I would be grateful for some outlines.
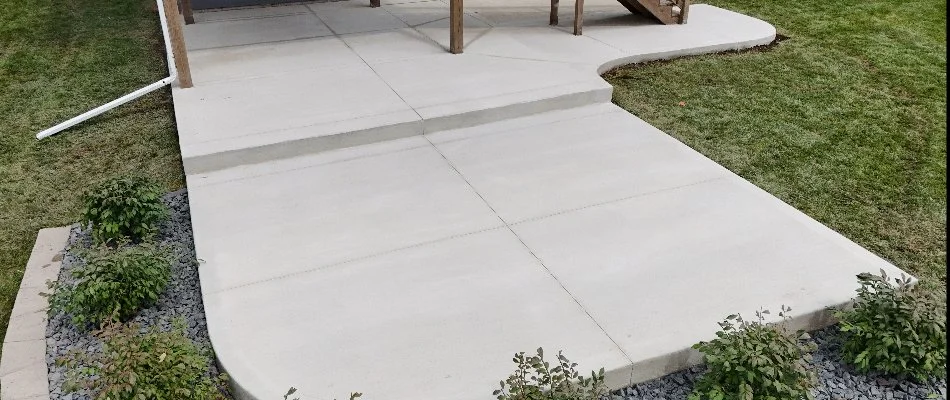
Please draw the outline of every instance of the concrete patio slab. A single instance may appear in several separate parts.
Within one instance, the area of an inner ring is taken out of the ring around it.
[[[609,45],[573,35],[565,35],[562,31],[555,29],[511,28],[504,27],[493,29],[481,36],[466,49],[469,54],[479,54],[491,56],[565,63],[575,63],[578,59],[589,60],[599,60],[596,62],[606,62],[624,56],[622,51]]]
[[[237,378],[246,398],[270,398],[293,385],[309,398],[343,398],[351,391],[361,391],[366,398],[396,400],[439,399],[475,400],[488,399],[498,380],[510,373],[512,354],[542,346],[554,357],[558,348],[569,354],[584,354],[580,369],[608,368],[612,384],[629,381],[628,359],[524,247],[505,227],[406,249],[300,275],[290,280],[274,281],[206,296],[206,307],[216,310],[208,320],[216,348],[232,349],[247,343],[265,341],[267,345],[250,346],[239,352],[219,353],[220,362]],[[274,310],[275,302],[285,305]],[[309,338],[301,342],[301,332]]]
[[[386,11],[400,19],[408,25],[413,27],[429,23],[440,20],[447,20],[448,16],[448,4],[440,0],[431,0],[427,1],[409,2],[385,4],[383,6]]]
[[[436,42],[430,40],[416,29],[406,28],[383,32],[377,32],[360,35],[347,35],[340,38],[347,44],[354,53],[367,63],[374,64],[413,59],[423,57],[443,55],[446,50]]]
[[[228,20],[199,23],[187,25],[185,39],[188,50],[194,50],[259,43],[284,41],[332,35],[331,30],[312,14],[289,14],[291,15],[272,16],[261,18]]]
[[[468,6],[466,11],[470,13],[474,16],[492,26],[517,27],[546,27],[549,23],[547,16],[550,12],[549,8],[544,7],[543,3],[530,6],[520,6],[517,4],[498,4],[494,2],[479,2],[479,4]],[[570,5],[566,9],[574,9]]]
[[[403,28],[409,25],[382,8],[373,8],[367,9],[364,3],[349,1],[328,3],[314,4],[307,6],[315,11],[315,15],[335,33],[339,35],[346,34],[381,31]]]
[[[596,74],[616,64],[761,45],[774,39],[775,29],[763,21],[702,4],[691,7],[690,24],[664,27],[632,14],[614,1],[591,0],[587,7],[589,34],[575,37],[569,33],[569,7],[562,7],[566,16],[559,27],[548,27],[547,7],[527,0],[504,1],[474,0],[466,2],[465,29],[466,55],[447,54],[449,33],[447,3],[441,0],[413,2],[387,2],[378,9],[356,0],[263,8],[255,19],[252,8],[229,11],[197,12],[198,23],[184,27],[196,86],[186,90],[173,88],[186,172],[194,173],[438,131],[460,128],[531,114],[609,101],[612,88]]]
[[[451,398],[488,400],[491,388],[511,370],[510,353],[542,346],[549,350],[564,349],[585,368],[606,367],[614,388],[653,378],[700,361],[699,355],[689,347],[698,340],[709,339],[723,316],[786,304],[794,308],[794,327],[817,329],[830,323],[824,307],[842,304],[853,294],[856,273],[898,269],[614,105],[605,104],[542,114],[452,131],[326,152],[314,155],[188,176],[197,255],[204,260],[201,277],[211,337],[222,364],[247,399],[263,399],[291,385],[322,398],[359,390],[371,399]]]
[[[427,36],[430,40],[442,45],[444,49],[449,50],[449,37],[445,36],[450,26],[448,18],[443,18],[413,26],[413,28]],[[474,42],[490,29],[489,23],[471,14],[467,13],[463,15],[463,24],[465,27],[463,38],[463,42],[466,46]]]
[[[288,4],[275,7],[254,7],[227,9],[215,9],[194,13],[195,21],[199,23],[246,19],[256,19],[266,17],[285,16],[297,14],[308,14],[311,12],[305,5],[299,4]]]
[[[792,307],[796,326],[810,329],[828,324],[825,307],[843,305],[854,296],[856,274],[884,269],[889,274],[901,274],[900,270],[847,240],[826,237],[828,229],[815,221],[786,213],[788,206],[733,176],[725,177],[513,225],[514,231],[554,275],[635,362],[633,381],[641,381],[681,369],[694,355],[683,345],[713,338],[719,320],[732,313],[741,313],[750,318],[759,307],[776,311],[782,304]]]
[[[207,84],[201,92],[183,91],[179,96],[183,101],[201,104],[202,113],[188,113],[177,117],[183,144],[202,143],[333,121],[339,121],[390,113],[409,109],[367,65],[344,65],[316,68],[316,73],[303,76],[288,73],[244,80],[241,87],[227,84]],[[269,118],[259,118],[264,114]]]
[[[334,398],[359,390],[369,399],[484,399],[512,369],[511,354],[543,346],[549,353],[562,349],[584,369],[607,368],[610,387],[617,388],[659,376],[700,361],[691,344],[710,337],[723,316],[785,305],[793,307],[793,327],[818,328],[830,323],[824,308],[846,302],[854,292],[856,273],[899,270],[610,102],[612,88],[596,74],[619,64],[748,47],[773,41],[775,29],[764,22],[712,6],[693,5],[687,25],[663,26],[630,14],[612,0],[588,0],[584,37],[570,35],[570,7],[562,7],[560,27],[547,27],[547,5],[521,0],[466,0],[465,55],[445,54],[449,34],[446,2],[386,0],[377,10],[357,1],[306,5],[308,12],[266,10],[258,19],[244,11],[205,18],[185,30],[191,41],[217,47],[191,52],[196,87],[173,90],[188,188],[202,288],[212,342],[241,399],[276,399],[292,385],[309,398]],[[287,41],[278,38],[303,32],[321,37]],[[273,24],[282,17],[292,26],[284,33]],[[239,33],[236,38],[220,39],[229,29]],[[252,38],[253,23],[266,31]]]
[[[228,83],[206,84],[201,91],[183,91],[176,97],[201,108],[202,113],[176,113],[185,169],[195,172],[233,164],[250,163],[272,156],[277,158],[304,154],[304,148],[312,152],[334,148],[346,140],[357,141],[349,145],[366,143],[356,133],[363,130],[386,127],[373,133],[374,141],[417,135],[420,129],[418,114],[413,111],[365,64],[312,68],[313,74],[298,75],[292,72],[243,80],[240,86]],[[347,138],[332,138],[340,134],[347,134]],[[340,54],[352,54],[346,49]]]
[[[467,54],[456,57],[433,56],[424,59],[422,63],[417,59],[380,63],[373,65],[373,69],[396,93],[426,121],[444,116],[455,116],[474,111],[488,110],[518,103],[513,97],[526,92],[536,92],[551,88],[562,87],[581,82],[595,89],[609,89],[602,79],[590,73],[590,68],[582,64],[574,64],[494,57],[472,54]],[[478,123],[460,122],[450,128],[470,126]],[[470,93],[470,98],[459,98],[459,93]],[[452,79],[460,75],[466,79]]]
[[[405,247],[498,227],[503,224],[466,183],[423,138],[403,139],[406,148],[384,154],[350,159],[335,158],[329,163],[320,155],[310,156],[309,162],[288,171],[275,172],[265,163],[256,170],[245,170],[251,177],[221,183],[193,184],[189,177],[190,203],[197,212],[192,214],[193,224],[203,230],[195,239],[195,244],[208,264],[202,272],[203,293],[209,293],[331,266]],[[232,199],[221,205],[221,198]],[[264,236],[275,240],[260,241]]]
[[[439,149],[505,222],[512,223],[564,212],[588,206],[694,184],[724,176],[727,171],[710,160],[700,157],[668,136],[612,104],[588,107],[591,115],[508,131],[472,129],[469,134],[451,141],[436,144]],[[440,136],[437,132],[432,136],[434,141]],[[546,115],[535,118],[541,122]]]
[[[258,177],[288,171],[314,167],[334,163],[420,147],[425,147],[427,143],[416,138],[406,138],[406,140],[392,140],[375,143],[368,145],[347,147],[338,151],[328,151],[308,157],[293,157],[270,161],[264,166],[256,164],[242,165],[212,172],[191,174],[187,176],[188,182],[188,187],[198,187],[217,183],[221,183],[253,177]]]
[[[210,83],[240,79],[250,79],[272,75],[281,75],[291,72],[298,72],[302,70],[352,65],[357,67],[364,63],[362,58],[348,48],[348,43],[335,36],[290,41],[277,46],[267,43],[221,48],[208,51],[198,50],[189,52],[189,58],[192,64],[192,77],[196,85],[204,85]]]

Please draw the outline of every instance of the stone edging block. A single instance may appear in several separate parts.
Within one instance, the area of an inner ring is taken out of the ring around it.
[[[46,360],[46,336],[48,300],[39,294],[47,290],[46,281],[58,278],[64,252],[70,233],[70,227],[42,228],[38,234],[24,273],[11,315],[6,335],[3,341],[3,351],[0,360],[0,400],[49,400],[48,375]]]

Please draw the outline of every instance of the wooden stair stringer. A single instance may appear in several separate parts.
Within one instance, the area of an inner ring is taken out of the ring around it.
[[[673,13],[673,6],[664,5],[660,5],[660,0],[616,0],[622,5],[633,13],[640,13],[651,16],[658,20],[664,24],[670,25],[679,23],[679,19]]]

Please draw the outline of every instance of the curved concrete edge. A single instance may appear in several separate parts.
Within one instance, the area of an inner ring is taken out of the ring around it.
[[[624,388],[640,382],[656,378],[701,362],[701,355],[693,349],[685,349],[687,357],[682,359],[690,363],[667,372],[657,373],[657,371],[666,371],[679,363],[679,358],[671,362],[670,357],[680,357],[679,353],[631,364],[627,363],[621,365],[605,366],[605,383],[610,390],[614,390]],[[280,398],[291,386],[298,387],[306,382],[286,382],[286,386],[281,393],[263,393],[260,388],[268,386],[257,369],[253,366],[233,359],[231,352],[216,352],[216,364],[221,372],[227,373],[232,396],[236,400],[266,400]],[[222,324],[212,322],[216,317],[209,315],[206,308],[209,336],[214,347],[214,338],[222,336],[215,327]],[[332,388],[340,391],[327,399],[345,400],[350,392],[364,390],[358,387],[351,388]],[[368,393],[369,398],[385,400],[385,397],[377,397],[378,393]],[[303,393],[297,393],[304,399],[311,399],[313,394]],[[649,377],[636,382],[632,380],[642,376]],[[485,388],[485,393],[490,393],[493,388],[489,386]]]
[[[742,15],[756,23],[763,31],[758,36],[734,42],[727,42],[695,47],[652,53],[631,55],[611,60],[600,65],[597,69],[597,74],[602,75],[611,70],[626,65],[679,58],[707,54],[743,50],[772,43],[777,38],[777,31],[775,27],[767,22],[728,10],[703,4],[695,4],[690,7],[708,7],[735,14]]]
[[[215,363],[219,370],[227,375],[232,397],[236,400],[257,400],[258,398],[251,394],[246,386],[240,383],[249,381],[256,382],[257,378],[252,369],[248,371],[242,363],[231,360],[229,351],[219,351],[220,338],[222,334],[218,332],[222,324],[218,320],[217,313],[205,306],[207,295],[213,292],[207,283],[209,279],[205,276],[204,263],[200,261],[198,270],[199,276],[199,284],[201,289],[203,306],[205,314],[209,340],[215,356]],[[285,392],[271,394],[263,398],[279,399]],[[294,384],[290,383],[287,390]]]
[[[696,350],[688,347],[683,349],[615,368],[608,368],[605,372],[605,382],[610,390],[617,390],[665,376],[704,363],[703,354]],[[252,393],[249,388],[260,386],[260,379],[253,369],[241,363],[221,359],[222,354],[218,354],[218,367],[229,375],[232,394],[236,400],[260,400],[278,397],[284,393],[271,394]],[[816,331],[832,325],[837,322],[833,317],[831,308],[820,308],[811,310],[792,310],[792,317],[784,326],[790,331]],[[775,323],[782,321],[775,313],[768,322]],[[209,335],[214,338],[213,324],[209,324]],[[852,303],[850,301],[839,304],[833,308],[844,307]],[[703,340],[713,340],[714,335]],[[295,384],[288,382],[288,388]],[[242,386],[241,381],[247,384]]]
[[[703,364],[704,359],[702,353],[690,347],[677,351],[634,363],[629,367],[631,371],[629,384],[615,387],[611,385],[610,390],[619,389],[659,378],[685,369],[694,366]],[[830,310],[822,308],[808,311],[798,314],[793,309],[792,318],[783,326],[790,331],[813,331],[822,329],[836,323]],[[769,322],[776,323],[782,321],[776,317]],[[836,307],[844,306],[851,303],[847,302]],[[716,337],[709,337],[704,340],[712,340]]]
[[[49,400],[48,373],[46,361],[46,338],[48,299],[40,295],[47,290],[46,280],[55,281],[58,277],[65,248],[67,244],[71,228],[67,227],[45,228],[39,231],[21,282],[2,347],[3,351],[0,360],[0,400]]]
[[[605,63],[597,68],[597,74],[602,75],[611,70],[628,65],[664,60],[670,60],[684,57],[733,51],[743,50],[772,43],[776,37],[776,33],[773,26],[771,34],[754,40],[732,43],[725,43],[679,50],[675,50],[649,54],[635,55],[616,59]]]
[[[869,265],[876,265],[891,277],[908,276],[914,285],[919,279],[898,268],[890,261],[880,257],[836,231],[812,218],[781,199],[750,182],[729,169],[722,167],[723,171],[735,181],[747,187],[757,196],[766,198],[781,205],[780,211],[808,228],[816,235],[847,249],[858,258],[862,259]],[[693,348],[686,348],[679,351],[674,351],[635,363],[630,366],[632,372],[629,386],[658,378],[703,363],[703,354]],[[828,301],[831,306],[818,308],[802,309],[793,308],[790,312],[790,318],[785,323],[776,311],[770,314],[764,322],[782,324],[790,331],[816,331],[838,323],[833,314],[834,310],[851,307],[857,294],[855,290],[849,298],[837,297]],[[690,151],[701,157],[708,159],[705,155],[689,146],[684,146]],[[855,275],[854,289],[858,290],[859,284]],[[711,340],[716,337],[709,337],[702,340]],[[868,271],[877,275],[878,271]],[[621,387],[611,387],[611,389],[618,389]],[[773,304],[776,308],[780,304]]]

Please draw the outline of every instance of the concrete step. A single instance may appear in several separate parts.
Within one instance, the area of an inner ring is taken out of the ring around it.
[[[290,116],[273,120],[282,127],[277,129],[198,142],[181,140],[182,159],[186,174],[203,173],[248,164],[265,162],[434,132],[477,125],[504,119],[520,117],[550,111],[610,102],[613,87],[598,78],[586,81],[433,106],[417,110],[395,107],[373,114],[369,112],[352,114],[345,110],[328,116],[327,111],[348,107],[351,112],[362,107],[372,111],[370,104],[354,99],[351,105],[343,102],[341,97],[331,98],[323,112],[300,111],[311,116],[314,123],[296,127],[285,127]],[[323,107],[296,87],[290,85],[285,93],[274,96],[298,97],[299,105],[308,104],[307,109]],[[229,103],[227,112],[233,112],[233,107],[244,107],[255,103],[252,99],[243,99],[227,91],[219,98]],[[326,84],[350,90],[360,83],[335,80]],[[248,110],[248,117],[267,115],[267,110]],[[269,103],[261,106],[279,108],[294,105]],[[236,125],[229,132],[239,131],[248,125]],[[196,132],[188,136],[192,138],[206,136]],[[271,85],[261,90],[274,90],[278,85]],[[221,129],[209,126],[208,131]],[[252,91],[257,97],[262,91]],[[274,113],[289,111],[285,108]],[[180,91],[183,96],[191,93]],[[204,101],[208,99],[206,89]],[[202,122],[213,120],[202,118]]]

